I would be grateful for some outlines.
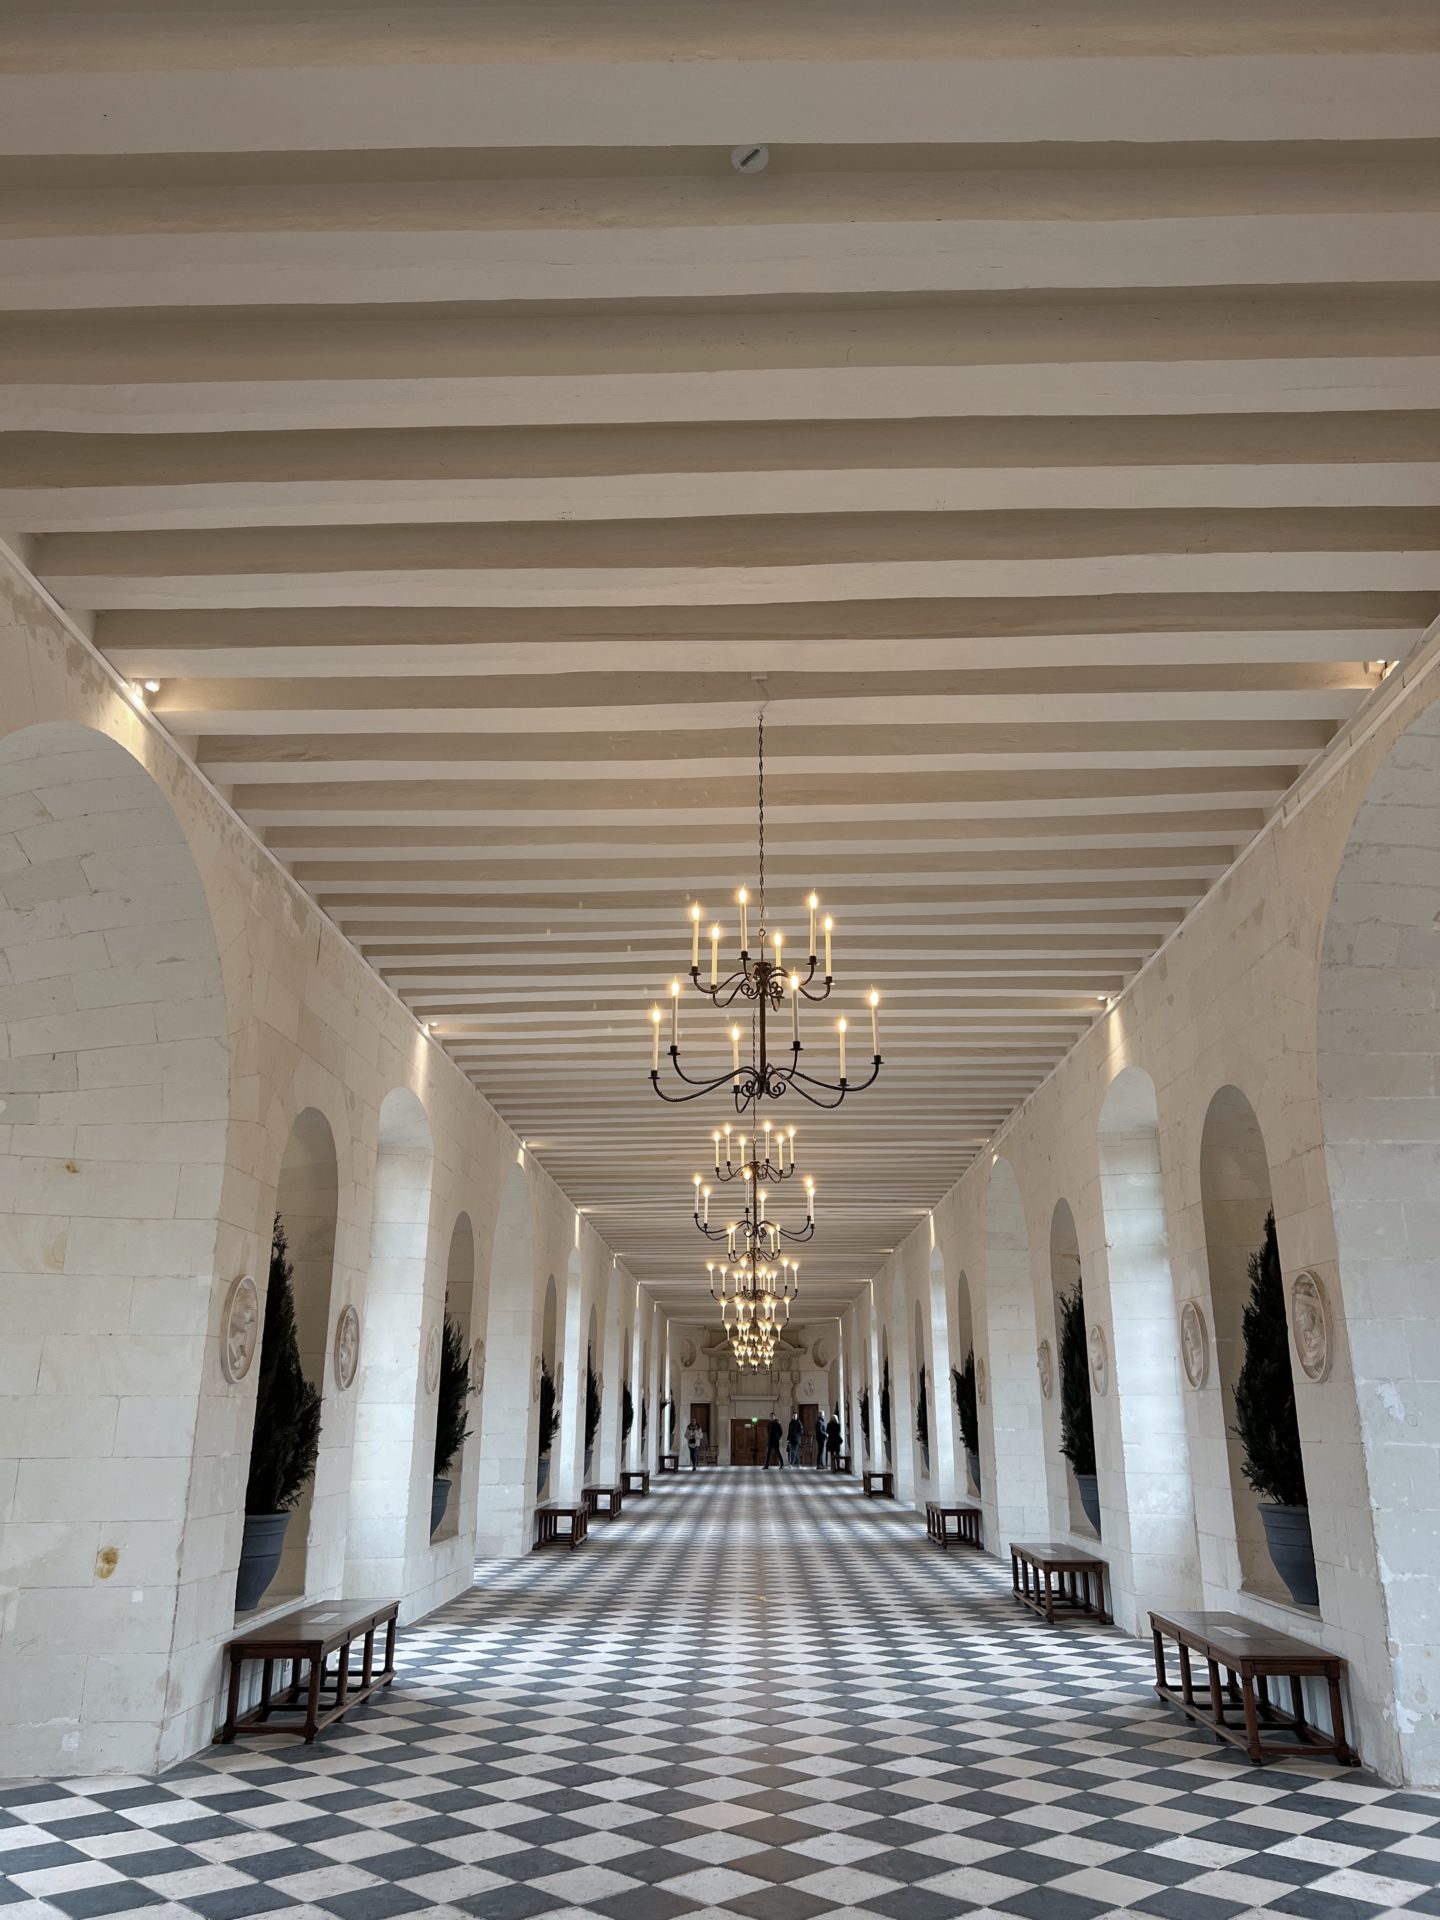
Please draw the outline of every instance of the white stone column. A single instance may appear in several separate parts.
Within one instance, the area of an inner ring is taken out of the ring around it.
[[[928,1284],[929,1304],[930,1375],[931,1499],[953,1505],[964,1488],[963,1476],[957,1470],[959,1451],[950,1368],[952,1363],[944,1262],[937,1249],[932,1254]]]
[[[617,1267],[613,1266],[604,1287],[604,1312],[602,1324],[600,1370],[602,1377],[602,1401],[595,1470],[596,1484],[612,1485],[617,1482],[620,1463],[620,1429],[623,1411],[624,1334],[621,1289],[623,1284]]]
[[[585,1391],[584,1290],[578,1250],[571,1258],[561,1305],[559,1345],[564,1367],[563,1390],[559,1406],[560,1426],[555,1438],[551,1499],[570,1506],[579,1503],[583,1466],[583,1416]]]

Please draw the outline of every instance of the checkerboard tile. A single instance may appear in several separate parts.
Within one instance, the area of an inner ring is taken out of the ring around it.
[[[943,1920],[954,1914],[1076,1920],[1114,1914],[1209,1920],[1248,1914],[1351,1920],[1440,1913],[1440,1796],[1390,1791],[1366,1775],[1317,1761],[1258,1771],[1155,1703],[1148,1648],[1084,1621],[1052,1632],[1013,1605],[1003,1569],[977,1554],[934,1555],[915,1516],[862,1500],[853,1481],[739,1470],[665,1482],[577,1553],[481,1567],[470,1593],[402,1636],[396,1685],[308,1750],[299,1743],[215,1749],[161,1779],[0,1784],[0,1904],[12,1920],[88,1920],[143,1912],[146,1920],[384,1920],[417,1913],[448,1920],[810,1919],[814,1915]]]

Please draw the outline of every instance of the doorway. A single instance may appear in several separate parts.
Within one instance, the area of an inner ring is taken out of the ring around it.
[[[816,1429],[819,1417],[819,1406],[814,1403],[801,1403],[798,1410],[804,1433],[801,1448],[801,1465],[815,1466],[817,1462],[817,1452]]]
[[[765,1452],[766,1425],[758,1420],[736,1420],[731,1421],[731,1464],[737,1466],[755,1466],[763,1464]]]

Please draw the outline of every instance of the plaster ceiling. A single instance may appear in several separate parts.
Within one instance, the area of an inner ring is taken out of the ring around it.
[[[837,1115],[796,1117],[826,1229],[805,1264],[808,1314],[848,1299],[1183,917],[1440,606],[1440,15],[1428,4],[1051,4],[974,7],[811,3],[365,6],[73,5],[4,8],[8,65],[0,75],[0,528],[125,675],[159,680],[154,712],[476,1081],[639,1278],[679,1306],[704,1276],[685,1198],[716,1108],[663,1109],[649,1092],[646,1010],[688,958],[687,903],[718,911],[752,872],[755,676],[768,697],[770,887],[793,945],[811,884],[835,916],[842,1011],[884,990],[884,1080]],[[734,173],[730,147],[762,138],[766,172]]]

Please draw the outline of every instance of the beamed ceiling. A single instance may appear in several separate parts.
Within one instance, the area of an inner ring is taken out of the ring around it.
[[[685,1196],[718,1107],[662,1108],[648,1090],[647,1008],[688,959],[687,904],[716,913],[753,874],[753,738],[760,677],[767,702],[770,887],[793,945],[812,883],[835,916],[841,1011],[883,988],[883,1082],[835,1116],[796,1115],[825,1230],[805,1262],[805,1317],[849,1298],[1212,884],[1440,605],[1440,11],[1427,0],[986,4],[767,0],[651,5],[71,5],[5,9],[0,87],[0,521],[42,581],[125,676],[159,680],[152,710],[484,1091],[639,1278],[679,1305],[704,1276]],[[724,1024],[695,1004],[686,1036],[722,1065]],[[767,141],[767,171],[734,172],[732,145]]]

